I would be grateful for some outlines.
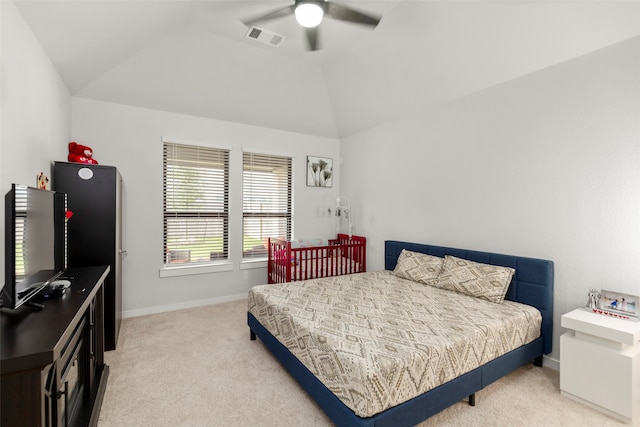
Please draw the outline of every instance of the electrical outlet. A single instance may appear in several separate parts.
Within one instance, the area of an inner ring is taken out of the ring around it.
[[[249,276],[247,271],[243,271],[242,274],[243,281],[244,280],[248,280]]]

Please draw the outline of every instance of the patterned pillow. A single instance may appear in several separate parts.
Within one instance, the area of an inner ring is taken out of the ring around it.
[[[444,259],[442,258],[421,253],[410,251],[403,249],[398,258],[397,264],[392,273],[399,277],[426,284],[431,284],[439,275],[443,265]]]
[[[513,268],[484,264],[471,261],[447,255],[440,275],[433,285],[442,289],[447,289],[471,296],[497,303],[501,303],[504,299],[512,278],[515,272]]]

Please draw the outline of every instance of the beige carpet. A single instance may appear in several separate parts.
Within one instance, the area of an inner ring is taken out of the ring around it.
[[[246,318],[246,300],[128,319],[123,321],[117,350],[106,353],[106,361],[111,371],[99,420],[98,427],[151,426],[328,426],[332,423],[270,354],[259,340],[250,341]],[[559,395],[559,372],[527,365],[477,393],[477,406],[471,407],[463,401],[424,421],[420,426],[620,426],[626,425]]]

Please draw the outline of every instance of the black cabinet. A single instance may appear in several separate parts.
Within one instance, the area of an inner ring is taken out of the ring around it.
[[[117,168],[109,166],[61,162],[53,162],[52,181],[54,190],[67,193],[68,210],[72,211],[73,215],[68,222],[68,264],[70,268],[100,265],[108,265],[112,269],[104,284],[105,299],[105,350],[112,350],[116,348],[122,315],[122,261],[125,253],[122,249],[121,216],[121,192],[122,180]]]
[[[25,305],[16,310],[0,309],[1,340],[0,423],[3,427],[21,427],[96,426],[106,386],[109,370],[104,361],[103,313],[104,301],[103,284],[109,272],[108,265],[87,268],[69,269],[67,273],[72,277],[70,287],[62,297],[39,301],[45,305],[41,311]]]

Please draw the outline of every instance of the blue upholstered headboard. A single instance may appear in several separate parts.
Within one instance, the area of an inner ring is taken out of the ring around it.
[[[542,332],[544,344],[544,353],[549,354],[552,349],[554,266],[552,261],[539,259],[460,249],[399,241],[387,240],[385,244],[385,269],[391,270],[395,268],[398,257],[403,249],[441,257],[449,255],[482,263],[510,267],[515,269],[515,273],[505,298],[514,301],[530,305],[538,309],[542,314]]]

